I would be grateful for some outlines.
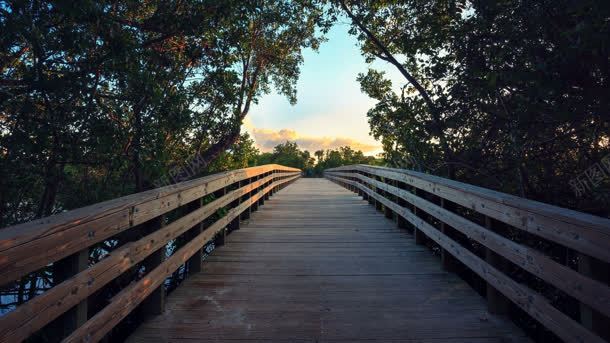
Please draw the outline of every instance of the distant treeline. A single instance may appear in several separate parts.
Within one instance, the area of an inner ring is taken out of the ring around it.
[[[257,164],[263,164],[274,163],[297,168],[302,169],[305,177],[322,177],[325,169],[332,168],[344,165],[357,164],[382,164],[384,160],[370,156],[365,156],[362,151],[355,150],[348,146],[340,147],[336,149],[320,150],[315,151],[313,155],[307,150],[301,151],[296,142],[288,142],[278,145],[274,148],[273,152],[263,153],[257,156]]]

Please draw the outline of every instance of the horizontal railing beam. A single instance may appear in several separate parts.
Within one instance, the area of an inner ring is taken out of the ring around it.
[[[438,219],[458,231],[488,248],[536,276],[546,281],[570,295],[596,309],[602,313],[610,317],[610,287],[600,282],[587,277],[568,267],[558,263],[552,259],[532,248],[519,244],[465,218],[445,209],[410,192],[387,184],[360,174],[338,173],[333,173],[333,175],[356,178],[366,183],[391,194],[397,196]]]
[[[357,171],[363,172],[405,183],[517,228],[557,243],[606,262],[610,263],[610,219],[595,216],[530,200],[507,194],[423,173],[407,170],[361,165],[353,165],[329,169],[324,172],[328,173]]]
[[[586,276],[557,262],[536,250],[519,244],[463,217],[431,202],[411,192],[395,186],[396,181],[410,185],[414,184],[394,175],[390,178],[384,168],[381,173],[374,173],[378,168],[370,168],[363,171],[361,166],[350,166],[325,171],[325,177],[355,191],[403,218],[437,244],[443,251],[462,263],[486,281],[491,288],[499,292],[559,337],[569,342],[604,342],[601,338],[582,325],[551,305],[548,299],[522,284],[513,280],[495,265],[489,263],[455,241],[445,233],[448,227],[461,233],[486,247],[489,251],[501,256],[578,300],[605,315],[609,314],[610,287]],[[439,220],[443,224],[439,230],[417,215],[416,211],[423,211]],[[447,200],[438,191],[434,192],[436,184],[428,184],[426,191]],[[405,206],[401,201],[405,201],[413,206],[413,210]],[[362,173],[376,176],[370,178]],[[416,189],[423,189],[420,183]]]
[[[297,169],[274,165],[265,165],[217,174],[153,190],[127,196],[11,227],[0,229],[0,285],[16,280],[20,277],[118,234],[137,225],[147,221],[236,182],[275,168],[287,172],[301,172]]]
[[[85,341],[94,342],[98,341],[132,311],[157,287],[170,275],[189,259],[196,251],[200,249],[220,231],[224,229],[228,224],[250,206],[255,203],[275,186],[287,183],[299,177],[298,175],[281,181],[277,181],[258,192],[237,207],[229,210],[227,214],[186,244],[160,265],[137,282],[127,287],[113,297],[109,304],[86,323],[71,334],[64,342],[81,342]]]
[[[0,342],[19,341],[24,340],[77,305],[87,302],[88,297],[135,266],[147,260],[171,241],[189,233],[187,239],[196,240],[200,243],[202,238],[212,237],[229,225],[235,226],[235,220],[239,221],[240,214],[247,210],[274,189],[292,181],[300,176],[300,170],[274,165],[256,169],[263,176],[259,179],[251,182],[253,168],[246,169],[244,173],[236,173],[232,177],[223,172],[224,180],[220,180],[215,176],[204,178],[206,182],[199,182],[199,190],[188,189],[174,194],[170,200],[165,196],[149,200],[155,206],[143,205],[134,206],[143,211],[133,211],[148,219],[137,224],[149,223],[164,216],[171,209],[190,206],[187,214],[165,225],[160,226],[142,238],[126,243],[91,266],[80,271],[13,310],[0,317]],[[230,214],[212,224],[209,228],[196,232],[192,230],[220,209],[231,205]],[[226,190],[223,195],[207,204],[194,207],[190,205],[219,190]],[[160,260],[159,265],[151,265],[154,270],[172,263],[170,258]],[[48,235],[33,235],[47,240],[55,236],[61,236],[61,231],[55,231]],[[8,268],[15,276],[29,269],[17,266],[13,269]],[[71,222],[65,225],[74,231],[80,224]],[[68,332],[73,331],[87,319],[86,316]],[[53,218],[49,224],[56,228],[58,218]],[[228,186],[237,185],[237,189],[226,192]],[[4,258],[5,254],[12,249],[2,251],[0,257]],[[135,227],[133,215],[129,227]],[[192,256],[197,254],[194,250],[188,263],[193,263]],[[60,240],[55,244],[64,244],[65,240]],[[88,245],[80,251],[88,251]],[[162,284],[164,279],[154,281]],[[209,239],[200,245],[200,250]],[[23,244],[15,249],[24,249]],[[151,278],[156,274],[147,273]],[[90,319],[85,324],[91,326]],[[3,275],[5,281],[10,278]],[[115,235],[125,230],[118,230]],[[31,250],[29,255],[36,255]],[[26,259],[25,264],[32,262]]]

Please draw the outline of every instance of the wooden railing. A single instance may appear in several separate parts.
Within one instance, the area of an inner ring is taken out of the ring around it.
[[[510,308],[510,301],[564,341],[571,342],[604,342],[598,335],[606,336],[610,318],[610,291],[607,275],[610,258],[610,220],[430,175],[412,171],[361,165],[353,165],[325,170],[325,177],[357,193],[397,222],[398,226],[412,228],[416,242],[422,244],[431,241],[439,249],[443,266],[449,270],[454,269],[457,261],[486,281],[485,292],[490,312],[505,315]],[[532,278],[537,283],[548,285],[574,301],[576,311],[560,310],[553,301],[530,286]],[[556,251],[558,246],[563,253],[559,257],[548,252]]]
[[[52,326],[61,328],[61,333],[54,332],[55,338],[64,338],[64,342],[95,342],[100,340],[124,318],[140,305],[145,307],[145,313],[154,314],[163,310],[164,285],[165,279],[184,265],[191,274],[200,270],[203,246],[214,238],[217,244],[223,244],[227,229],[239,229],[240,218],[244,219],[276,191],[301,175],[300,170],[278,165],[266,165],[221,173],[182,183],[131,195],[0,230],[0,284],[7,284],[52,264],[54,286],[0,317],[0,342],[18,342]],[[117,292],[102,309],[88,318],[87,299],[103,287],[135,267],[142,276]],[[96,263],[89,265],[90,249],[95,245],[114,238],[125,242]],[[182,243],[169,257],[165,249],[169,241],[180,239]],[[213,216],[218,217],[212,224],[205,221]],[[216,213],[222,208],[224,216]]]

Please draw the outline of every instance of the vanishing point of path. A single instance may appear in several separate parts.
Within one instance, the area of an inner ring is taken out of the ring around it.
[[[203,271],[189,278],[169,296],[165,312],[147,321],[130,336],[129,342],[346,342],[377,340],[381,342],[526,342],[522,332],[506,319],[487,313],[485,300],[456,275],[443,271],[439,259],[427,248],[416,245],[412,237],[356,195],[325,179],[300,179],[266,201],[242,228],[227,237],[227,244],[216,249],[203,265]]]

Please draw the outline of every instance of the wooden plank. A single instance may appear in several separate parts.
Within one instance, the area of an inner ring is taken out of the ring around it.
[[[51,325],[51,332],[59,337],[65,337],[82,325],[87,321],[88,315],[88,302],[86,297],[80,301],[75,305],[60,316]],[[89,265],[89,250],[88,248],[59,261],[53,265],[53,280],[54,286],[62,282],[87,269]]]
[[[298,169],[290,168],[277,165],[266,165],[217,174],[185,182],[119,198],[22,224],[0,229],[0,285],[4,284],[61,259],[109,238],[136,225],[168,212],[180,206],[232,183],[274,169],[293,173],[301,173]]]
[[[330,169],[324,172],[330,175],[347,171],[356,170],[404,182],[510,225],[530,233],[558,243],[606,262],[610,262],[610,219],[595,216],[522,198],[515,196],[427,174],[406,170],[360,165],[355,165]]]
[[[582,302],[609,316],[610,316],[610,287],[557,262],[535,249],[517,243],[426,200],[406,191],[377,181],[359,174],[357,178],[374,185],[400,197],[419,209],[428,213],[462,233],[524,269],[551,284]]]
[[[162,282],[158,287],[156,287],[140,306],[140,313],[145,318],[163,313],[165,306],[165,288]],[[153,270],[162,264],[166,258],[167,252],[166,244],[167,245],[168,240],[163,243],[161,247],[152,251],[142,262],[146,272]],[[146,223],[144,230],[149,234],[162,230],[166,223],[165,214]],[[177,237],[185,234],[183,233],[176,236]],[[144,238],[150,240],[148,236]]]
[[[263,192],[257,193],[239,206],[228,211],[227,215],[217,221],[196,237],[181,248],[161,264],[138,281],[125,288],[112,298],[110,303],[83,325],[63,341],[66,342],[97,342],[126,316],[132,311],[157,288],[163,283],[166,277],[170,275],[190,258],[197,250],[201,248],[220,231],[224,229],[234,218],[238,217],[240,213],[270,190],[273,186],[267,186]],[[287,179],[275,182],[274,185],[285,183],[301,175],[297,175]],[[258,186],[254,182],[253,187]]]
[[[187,263],[187,271],[189,275],[200,272],[203,258],[203,249],[201,249],[192,256]],[[186,232],[187,238],[189,240],[195,237],[201,233],[205,229],[204,225],[202,221]],[[203,206],[203,197],[191,203],[187,208],[191,211],[195,211]]]
[[[18,307],[13,311],[0,317],[0,342],[25,339],[48,323],[80,302],[136,264],[144,260],[147,256],[163,247],[171,240],[186,232],[195,225],[216,212],[218,208],[223,207],[259,186],[259,183],[252,183],[233,191],[226,195],[200,208],[135,242],[129,243],[112,252],[102,260],[84,271],[54,287],[33,299]]]
[[[601,338],[586,329],[551,305],[547,299],[525,286],[514,281],[465,248],[460,245],[420,218],[415,216],[408,210],[378,196],[377,200],[382,202],[404,216],[410,222],[424,232],[427,236],[449,252],[457,259],[493,286],[504,295],[548,329],[567,342],[605,342]],[[370,196],[375,196],[374,192],[363,187]]]
[[[203,272],[189,279],[168,297],[167,311],[143,324],[126,342],[156,341],[189,342],[217,341],[222,342],[346,342],[368,341],[393,342],[477,342],[481,340],[492,342],[528,342],[524,334],[508,321],[488,314],[484,300],[457,276],[443,271],[436,257],[423,247],[416,245],[406,232],[396,229],[393,222],[385,218],[353,194],[323,179],[300,179],[265,203],[239,231],[228,237],[228,244],[215,250],[205,263]]]

